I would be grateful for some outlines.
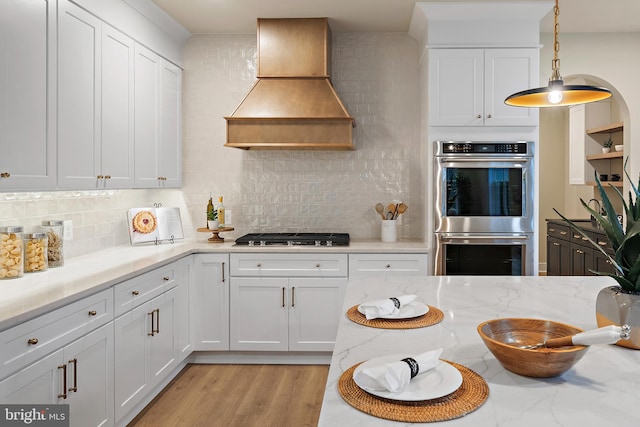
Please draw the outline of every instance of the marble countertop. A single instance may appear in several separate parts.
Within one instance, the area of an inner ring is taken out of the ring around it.
[[[441,309],[446,315],[441,323],[426,328],[403,330],[384,330],[362,326],[351,321],[344,315],[341,319],[327,382],[319,423],[323,427],[343,426],[368,427],[411,424],[380,419],[356,410],[343,400],[337,391],[337,381],[343,372],[357,363],[382,355],[400,353],[420,353],[431,349],[444,348],[441,358],[464,365],[482,376],[488,383],[490,390],[488,400],[474,412],[457,419],[435,424],[450,426],[498,426],[502,427],[543,426],[638,426],[640,402],[640,351],[609,345],[593,346],[575,366],[560,377],[545,379],[526,378],[505,370],[488,350],[476,330],[478,324],[494,318],[515,317],[542,318],[568,323],[584,329],[595,329],[595,300],[600,289],[615,282],[607,277],[539,277],[489,276],[475,277],[453,276],[432,276],[428,277],[378,278],[349,280],[343,311],[364,301],[404,294],[416,294],[423,302]]]
[[[209,243],[206,239],[210,237],[209,233],[200,233],[202,238],[179,240],[173,244],[121,246],[66,259],[64,266],[37,273],[27,273],[21,278],[0,281],[0,331],[112,286],[118,283],[193,253],[231,253],[252,252],[275,253],[427,253],[427,246],[420,240],[404,240],[393,243],[384,243],[378,240],[364,240],[352,239],[349,246],[321,247],[299,247],[276,246],[261,247],[235,246],[233,241],[221,243]]]

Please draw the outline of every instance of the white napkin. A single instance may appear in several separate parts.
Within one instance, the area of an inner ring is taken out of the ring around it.
[[[373,319],[384,315],[395,314],[399,312],[399,308],[411,302],[418,297],[415,295],[403,295],[395,298],[399,301],[399,307],[397,307],[391,298],[376,300],[363,303],[360,306],[365,315],[367,320]]]
[[[401,360],[374,367],[365,368],[358,372],[354,377],[356,383],[368,389],[395,392],[401,392],[409,383],[412,378],[412,371],[410,363]],[[439,363],[439,357],[442,351],[442,347],[440,349],[429,351],[413,357],[418,366],[418,371],[416,375],[422,374],[436,367]]]

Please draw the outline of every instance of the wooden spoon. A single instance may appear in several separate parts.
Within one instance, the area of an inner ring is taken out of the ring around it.
[[[382,203],[377,203],[375,206],[375,208],[376,212],[380,215],[383,220],[385,220],[386,219],[384,213],[384,205],[383,207]]]
[[[402,203],[401,202],[398,206],[398,214],[403,214],[407,211],[408,207],[406,204]]]

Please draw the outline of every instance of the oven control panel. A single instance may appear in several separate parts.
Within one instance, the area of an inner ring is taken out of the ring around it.
[[[466,141],[462,142],[458,141],[442,141],[442,153],[459,153],[482,154],[527,154],[527,142],[488,142]]]

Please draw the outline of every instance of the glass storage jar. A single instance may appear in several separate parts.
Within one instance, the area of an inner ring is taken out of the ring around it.
[[[8,279],[23,277],[23,246],[22,237],[23,227],[19,226],[6,226],[0,228],[0,279]]]
[[[24,272],[38,272],[47,270],[48,266],[47,243],[47,234],[42,232],[38,233],[25,233],[23,236],[24,258]]]
[[[47,235],[48,243],[48,267],[52,268],[55,267],[60,267],[64,265],[63,237],[64,233],[64,222],[60,220],[48,220],[42,221],[41,225],[44,231]]]

